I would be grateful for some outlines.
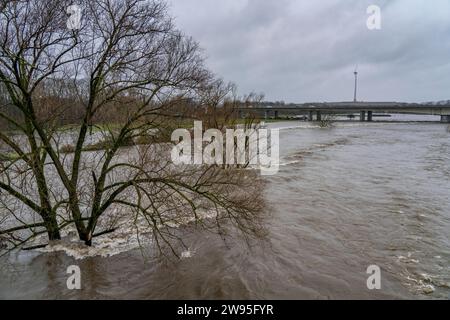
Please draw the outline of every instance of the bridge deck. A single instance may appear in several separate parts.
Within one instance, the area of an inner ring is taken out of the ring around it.
[[[239,108],[239,110],[246,111],[269,111],[267,112],[276,111],[303,112],[318,111],[334,113],[338,113],[343,112],[348,113],[352,112],[369,111],[392,113],[409,113],[420,114],[443,115],[450,115],[450,105],[419,104],[409,103],[381,102],[339,102],[335,103],[308,103],[291,106],[279,106],[267,107],[263,106],[243,107]]]

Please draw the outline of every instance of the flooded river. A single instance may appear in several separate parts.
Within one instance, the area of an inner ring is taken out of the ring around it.
[[[162,258],[143,259],[140,250],[134,250],[107,258],[97,257],[76,260],[62,253],[17,253],[1,261],[0,274],[0,299],[13,298],[156,299],[351,299],[367,299],[450,298],[450,134],[446,125],[435,122],[372,123],[338,122],[333,127],[322,129],[298,122],[270,123],[270,127],[281,127],[280,138],[281,167],[278,174],[268,177],[265,193],[271,215],[266,222],[269,232],[267,241],[254,241],[250,247],[237,238],[222,239],[212,234],[200,232],[187,235],[185,240],[190,247],[190,256],[175,262]],[[82,274],[82,290],[72,292],[66,288],[67,267],[73,264],[80,266]],[[371,264],[381,267],[381,290],[368,290],[366,270]]]

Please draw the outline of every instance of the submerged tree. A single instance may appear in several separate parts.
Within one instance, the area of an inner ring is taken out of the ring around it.
[[[67,9],[73,4],[70,0],[1,1],[0,26],[0,153],[0,226],[0,238],[14,246],[20,246],[42,234],[47,234],[49,240],[61,239],[61,230],[74,225],[81,241],[91,246],[94,236],[115,231],[116,221],[125,215],[146,221],[157,244],[170,244],[177,237],[173,227],[186,221],[221,231],[222,225],[231,222],[247,235],[261,233],[257,217],[262,207],[259,178],[254,172],[216,166],[174,166],[168,157],[170,144],[160,144],[174,126],[188,126],[187,116],[211,119],[208,125],[223,129],[236,115],[230,88],[218,81],[205,69],[198,44],[175,28],[167,12],[166,4],[158,0],[92,0],[78,1],[82,20],[68,22]],[[202,109],[221,111],[205,116]]]

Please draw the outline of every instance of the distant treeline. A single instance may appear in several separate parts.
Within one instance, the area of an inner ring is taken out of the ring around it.
[[[86,116],[86,107],[88,103],[89,83],[85,81],[78,81],[58,79],[51,79],[41,83],[32,96],[35,115],[39,122],[45,126],[52,128],[80,124]],[[198,98],[185,95],[181,96],[173,96],[165,100],[163,99],[158,102],[150,102],[148,107],[155,110],[154,116],[164,116],[175,119],[201,119],[206,122],[209,117],[216,117],[221,113],[227,114],[227,118],[236,112],[232,110],[243,105],[248,107],[260,104],[259,100],[252,95],[246,97],[245,102],[238,100],[225,100],[218,104],[203,101]],[[113,123],[123,123],[138,111],[137,108],[142,105],[143,95],[126,89],[124,92],[105,104],[89,119],[89,124],[94,125]],[[12,102],[4,84],[0,82],[0,112],[20,124],[24,122],[23,112]],[[14,126],[4,118],[0,117],[0,130],[15,130]],[[261,102],[266,105],[270,102]]]

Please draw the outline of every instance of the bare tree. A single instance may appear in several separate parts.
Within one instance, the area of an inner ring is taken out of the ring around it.
[[[255,218],[262,209],[259,179],[254,172],[215,166],[195,166],[180,168],[173,165],[167,156],[170,145],[152,143],[155,133],[167,131],[176,119],[187,119],[174,111],[179,101],[191,101],[189,113],[205,117],[203,105],[224,115],[206,117],[215,121],[207,125],[222,128],[235,122],[235,109],[227,107],[234,102],[222,96],[224,89],[204,67],[198,44],[175,28],[168,14],[164,1],[134,0],[87,0],[78,2],[83,11],[80,28],[68,29],[66,10],[71,0],[2,1],[0,19],[0,80],[4,97],[0,111],[0,118],[9,125],[0,130],[1,147],[6,156],[0,163],[0,211],[4,216],[0,236],[16,248],[42,234],[47,234],[49,240],[60,240],[62,229],[75,224],[80,240],[91,246],[94,236],[114,231],[114,225],[96,232],[102,218],[109,217],[121,207],[128,214],[139,216],[146,221],[158,244],[177,239],[174,225],[187,221],[218,229],[230,221],[246,234],[258,234],[262,229]],[[212,225],[204,219],[212,209]],[[99,140],[92,142],[94,133]]]

